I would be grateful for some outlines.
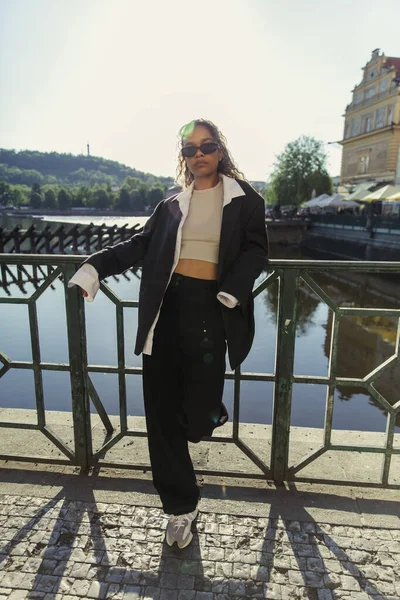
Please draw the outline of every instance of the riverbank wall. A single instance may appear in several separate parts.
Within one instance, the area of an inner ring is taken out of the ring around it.
[[[302,241],[302,247],[307,250],[325,254],[330,257],[349,260],[386,261],[396,261],[400,260],[400,229],[392,230],[387,229],[368,231],[365,229],[356,229],[330,226],[329,224],[310,224],[306,231]]]

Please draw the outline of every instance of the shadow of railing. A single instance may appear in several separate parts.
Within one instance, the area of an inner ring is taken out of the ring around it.
[[[97,478],[88,486],[88,477],[59,475],[56,482],[62,489],[50,499],[36,497],[33,507],[30,497],[19,497],[15,506],[10,495],[7,504],[13,514],[3,525],[3,532],[13,527],[18,530],[1,549],[3,579],[0,586],[15,589],[27,589],[43,593],[102,598],[124,593],[137,597],[158,598],[159,590],[187,590],[220,594],[222,598],[236,596],[273,598],[280,597],[280,586],[285,586],[286,597],[317,599],[317,590],[332,590],[338,588],[365,592],[368,597],[380,597],[394,586],[388,582],[387,572],[384,582],[371,579],[371,565],[379,564],[380,550],[378,539],[362,540],[362,530],[354,526],[346,534],[347,520],[341,527],[340,515],[335,518],[336,525],[318,523],[310,513],[310,509],[333,507],[339,512],[341,506],[348,512],[347,499],[335,494],[296,493],[296,489],[258,489],[229,486],[229,499],[240,501],[244,494],[267,507],[263,517],[202,513],[194,529],[193,543],[183,550],[168,546],[164,540],[166,517],[159,509],[126,504],[97,502],[96,491],[109,488],[152,492],[151,483],[112,478],[107,483]],[[26,471],[24,480],[28,485],[43,482],[43,472]],[[398,502],[380,501],[380,509],[387,514],[398,515]],[[363,511],[373,515],[377,511],[376,500],[363,499]],[[290,519],[284,507],[288,499],[296,498],[295,518]],[[3,468],[6,481],[20,480],[21,472]],[[211,485],[207,487],[209,496],[221,497],[219,486]],[[29,519],[22,527],[20,519]],[[382,540],[382,548],[389,543]]]

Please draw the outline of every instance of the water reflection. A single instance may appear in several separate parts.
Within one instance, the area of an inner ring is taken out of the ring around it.
[[[398,318],[383,316],[369,316],[367,317],[342,317],[339,330],[337,361],[337,376],[347,378],[363,378],[394,354],[397,334]],[[327,305],[321,301],[304,281],[300,279],[298,292],[297,315],[296,346],[294,373],[298,375],[327,375],[329,361],[333,314]],[[400,285],[387,277],[335,272],[334,274],[318,273],[313,274],[314,281],[340,306],[398,309],[400,298]],[[399,400],[400,378],[400,368],[398,363],[393,363],[374,383],[375,388],[392,406]],[[387,412],[369,393],[364,387],[337,386],[336,398],[342,401],[347,401],[360,396],[367,398],[370,406],[377,407],[385,417]],[[273,285],[266,289],[263,299],[269,315],[276,319],[278,304],[278,285]],[[397,415],[396,425],[400,428],[400,415]],[[319,354],[322,345],[324,360]],[[318,348],[324,330],[322,343]]]

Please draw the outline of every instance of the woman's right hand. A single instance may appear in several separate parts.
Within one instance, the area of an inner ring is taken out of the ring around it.
[[[82,294],[84,298],[88,296],[88,294],[83,288],[82,290]]]

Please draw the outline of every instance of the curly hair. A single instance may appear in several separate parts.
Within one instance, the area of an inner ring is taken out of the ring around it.
[[[227,143],[226,139],[215,124],[210,121],[201,118],[192,121],[181,128],[179,134],[178,149],[179,149],[176,181],[184,187],[188,187],[194,179],[193,175],[190,171],[183,156],[180,151],[182,147],[184,139],[190,135],[196,126],[203,126],[208,129],[212,137],[218,145],[223,155],[221,160],[219,161],[217,171],[232,178],[245,179],[243,173],[239,171],[227,147]]]

